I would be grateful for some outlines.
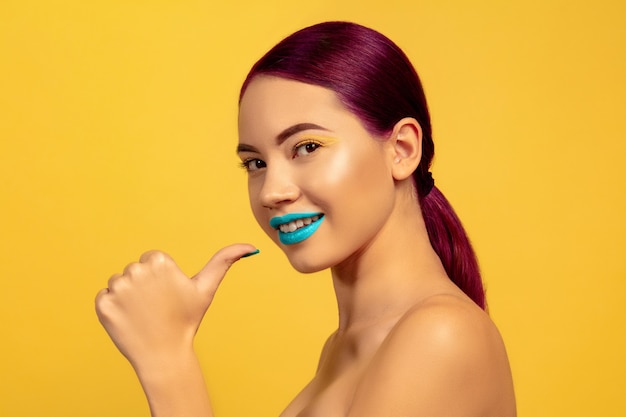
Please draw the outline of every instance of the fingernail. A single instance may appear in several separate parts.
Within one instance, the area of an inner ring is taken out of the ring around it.
[[[253,251],[245,254],[242,256],[240,257],[243,258],[244,258],[255,255],[261,252],[259,251],[261,250],[257,249]]]

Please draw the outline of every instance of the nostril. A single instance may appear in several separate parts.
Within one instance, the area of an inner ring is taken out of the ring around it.
[[[298,199],[300,195],[299,188],[285,177],[282,178],[278,175],[273,177],[266,177],[266,180],[261,191],[260,199],[263,206],[271,209],[290,203]]]
[[[279,207],[283,205],[291,203],[297,199],[299,195],[296,190],[286,190],[282,191],[274,191],[270,193],[265,194],[262,200],[262,205],[270,209]]]

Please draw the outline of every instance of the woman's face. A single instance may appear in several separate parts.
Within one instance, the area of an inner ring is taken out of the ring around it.
[[[394,182],[391,170],[393,156],[386,141],[372,136],[361,123],[339,100],[334,92],[325,88],[276,77],[258,76],[249,84],[240,104],[238,154],[248,174],[249,199],[255,218],[267,234],[280,246],[296,269],[302,272],[315,272],[341,263],[363,251],[376,237],[391,213],[394,203]]]

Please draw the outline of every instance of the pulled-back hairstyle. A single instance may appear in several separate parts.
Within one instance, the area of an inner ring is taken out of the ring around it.
[[[305,28],[287,37],[268,52],[253,66],[242,86],[240,100],[253,77],[262,74],[276,76],[324,87],[334,91],[343,104],[358,117],[371,134],[383,137],[391,133],[396,123],[404,117],[414,117],[420,125],[423,133],[421,161],[413,176],[419,201],[431,244],[438,255],[450,279],[484,310],[485,297],[477,260],[469,240],[460,221],[446,198],[433,184],[429,170],[434,154],[434,147],[429,113],[423,89],[417,73],[403,51],[388,38],[373,30],[350,22],[327,22]]]

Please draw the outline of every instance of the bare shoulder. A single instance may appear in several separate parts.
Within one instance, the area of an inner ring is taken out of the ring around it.
[[[462,298],[450,295],[438,295],[429,298],[418,304],[405,315],[392,330],[379,351],[379,359],[387,363],[394,364],[390,361],[397,361],[397,366],[418,366],[422,367],[436,359],[438,366],[429,368],[431,372],[445,371],[448,375],[455,374],[459,377],[469,378],[471,373],[459,371],[480,370],[481,374],[493,367],[503,364],[506,359],[506,352],[500,335],[494,323],[486,313],[472,302]]]
[[[515,415],[515,404],[510,370],[505,348],[497,328],[487,314],[469,300],[452,295],[437,295],[422,301],[401,318],[382,344],[357,389],[350,416],[373,416],[377,415],[400,416],[408,415],[451,416],[492,416],[509,417]],[[393,413],[389,408],[393,403]]]
[[[473,353],[480,353],[481,348],[503,348],[501,337],[495,325],[486,312],[469,300],[452,295],[443,294],[430,297],[418,304],[408,311],[391,332],[388,339],[388,344],[406,344],[412,346],[425,344],[425,347],[436,345],[438,349],[444,349],[452,351],[457,350],[459,354],[466,356]],[[479,349],[479,352],[474,352],[473,349]]]

